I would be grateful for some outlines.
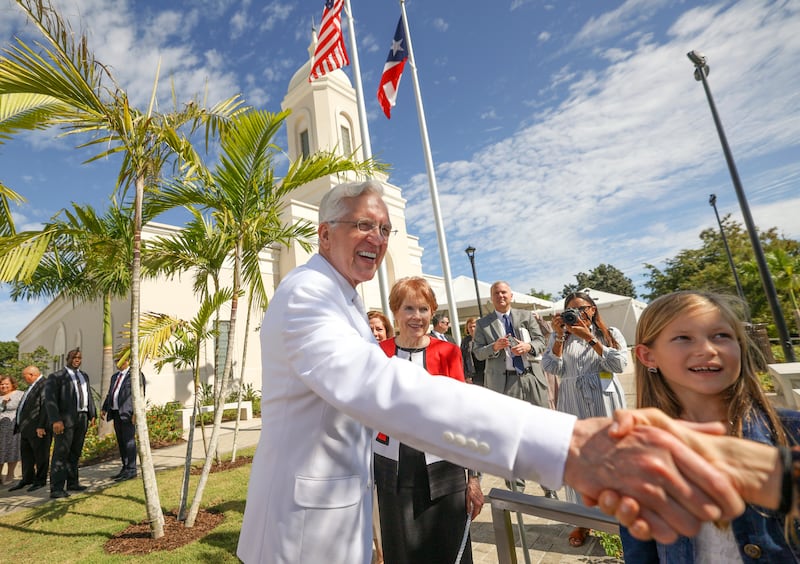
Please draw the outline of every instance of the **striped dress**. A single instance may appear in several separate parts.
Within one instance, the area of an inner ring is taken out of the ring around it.
[[[551,333],[546,350],[542,359],[542,369],[556,375],[559,379],[557,410],[575,415],[580,419],[595,417],[610,417],[615,409],[626,408],[624,391],[616,374],[622,372],[627,365],[627,345],[621,332],[613,327],[608,330],[619,344],[619,349],[612,348],[604,344],[602,356],[597,354],[591,346],[583,339],[570,335],[563,344],[561,359],[552,353],[556,332]],[[570,488],[566,488],[568,502],[580,503],[579,495]],[[603,343],[602,333],[593,329],[594,334],[600,343]]]

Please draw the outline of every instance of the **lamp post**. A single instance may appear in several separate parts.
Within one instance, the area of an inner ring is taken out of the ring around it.
[[[471,264],[472,271],[476,294],[479,316],[483,317],[480,294],[479,293],[478,279],[477,278],[475,264],[475,253],[476,249],[472,246],[468,246],[465,250]]]
[[[702,82],[732,180],[737,196],[748,234],[750,238],[763,287],[778,331],[784,356],[786,362],[795,362],[795,357],[790,336],[785,321],[774,284],[762,249],[746,197],[732,155],[706,78],[710,72],[706,57],[698,51],[690,51],[687,56],[695,67],[694,76],[696,80]]]
[[[733,275],[738,295],[742,302],[747,303],[735,266],[730,248],[723,227],[716,205],[716,195],[712,193],[709,197],[709,203],[714,210],[720,231],[721,237]],[[748,307],[747,312],[748,322],[749,320],[749,309]]]

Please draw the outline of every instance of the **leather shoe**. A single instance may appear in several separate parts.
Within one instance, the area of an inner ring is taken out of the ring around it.
[[[67,485],[67,490],[70,491],[83,491],[87,489],[87,486],[86,486],[79,484],[73,484],[71,485]]]
[[[70,496],[71,495],[67,492],[63,490],[58,490],[56,491],[52,491],[50,494],[50,498],[56,499],[61,498],[66,498]]]
[[[30,486],[26,491],[31,492],[35,491],[44,487],[46,485],[44,484],[34,484]]]
[[[30,485],[30,483],[28,483],[20,481],[10,488],[9,487],[8,491],[16,491],[21,489],[28,485]]]
[[[133,471],[135,472],[126,472],[121,475],[113,481],[120,482],[126,481],[128,480],[135,479],[137,476],[137,472]]]
[[[119,471],[119,472],[112,476],[111,477],[112,480],[115,480],[119,478],[125,474],[126,472],[126,470],[124,468]]]

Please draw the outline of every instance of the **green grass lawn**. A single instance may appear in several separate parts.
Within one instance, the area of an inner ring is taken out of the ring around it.
[[[251,465],[247,464],[239,468],[210,474],[202,506],[225,514],[225,520],[209,534],[203,538],[173,551],[160,551],[144,556],[122,556],[105,554],[103,547],[107,540],[130,525],[146,519],[143,489],[140,480],[132,480],[98,491],[82,494],[73,494],[69,499],[49,501],[35,508],[19,511],[0,519],[0,536],[3,540],[2,553],[4,562],[106,563],[125,562],[183,563],[190,562],[239,562],[235,553],[242,521]],[[174,511],[178,508],[182,467],[157,473],[160,498],[165,511]],[[190,495],[194,490],[199,476],[192,476]],[[254,448],[243,450],[241,456],[251,456]]]

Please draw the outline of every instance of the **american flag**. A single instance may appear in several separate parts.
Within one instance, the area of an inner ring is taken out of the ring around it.
[[[314,54],[312,67],[309,77],[309,82],[321,77],[330,72],[349,64],[349,60],[344,43],[341,25],[341,13],[345,0],[326,0],[318,40]]]
[[[407,44],[403,23],[402,16],[399,20],[389,53],[382,74],[377,94],[380,105],[387,118],[390,118],[391,109],[396,103],[397,90],[405,63],[408,57]]]

